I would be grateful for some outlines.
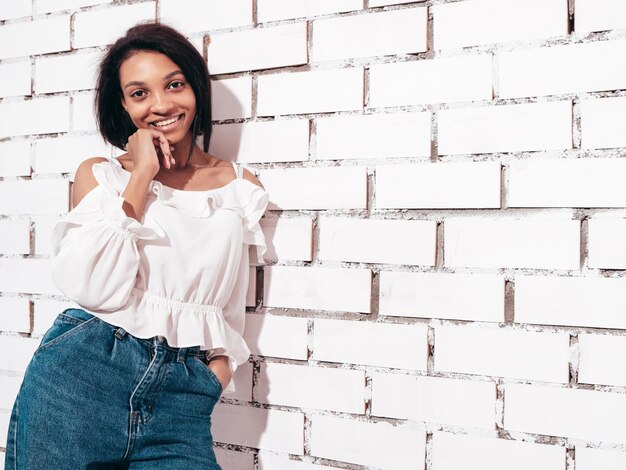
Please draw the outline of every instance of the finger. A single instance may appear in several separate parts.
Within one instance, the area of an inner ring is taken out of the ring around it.
[[[171,154],[169,150],[169,144],[165,138],[164,135],[160,140],[160,146],[164,157],[167,162],[167,168],[171,168]]]

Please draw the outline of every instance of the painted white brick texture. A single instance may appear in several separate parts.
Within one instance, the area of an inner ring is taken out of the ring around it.
[[[483,381],[381,373],[372,373],[372,416],[405,419],[422,422],[430,422],[476,428],[495,429],[495,383]]]
[[[307,261],[311,261],[313,257],[313,219],[306,217],[300,217],[296,218],[281,218],[271,219],[265,218],[261,219],[260,224],[264,233],[267,242],[269,240],[265,257],[266,260],[280,260],[285,259]]]
[[[419,265],[434,266],[436,261],[436,222],[419,220],[398,220],[364,219],[333,217],[319,217],[318,222],[320,232],[318,256],[319,260]]]
[[[520,330],[471,326],[437,325],[435,329],[435,342],[434,369],[439,372],[447,372],[561,383],[568,383],[569,379],[568,359],[569,349],[569,335],[564,333],[555,333],[524,331]]]
[[[615,359],[625,357],[626,353],[626,336],[618,336],[607,334],[578,334],[579,357],[578,374],[578,382],[595,384],[625,386],[626,384],[626,370],[621,361]]]
[[[575,33],[582,35],[595,31],[601,31],[626,28],[626,4],[620,0],[575,0]]]
[[[524,384],[504,384],[505,404],[504,429],[510,431],[539,434],[583,440],[622,444],[626,443],[626,430],[623,425],[626,415],[626,395],[620,393]]]
[[[425,52],[427,48],[427,8],[411,8],[378,13],[356,15],[317,20],[313,20],[313,29],[311,61],[314,62],[397,54]]]
[[[165,22],[169,23],[187,33],[191,33],[243,26],[253,24],[252,17],[252,0],[247,0],[159,0],[160,18]]]
[[[363,105],[363,69],[358,67],[351,68],[330,70],[318,70],[299,72],[267,74],[258,77],[258,94],[257,111],[259,116],[265,116],[353,110],[360,110]],[[306,89],[306,93],[301,92]]]
[[[580,445],[575,447],[576,459],[576,466],[577,470],[592,470],[596,469],[611,470],[619,470],[626,466],[626,452],[615,450],[610,450],[594,448],[590,448]]]
[[[318,16],[332,13],[345,12],[355,10],[361,10],[364,3],[360,0],[257,0],[257,16],[259,22],[275,21],[294,18]]]
[[[431,113],[427,112],[400,113],[323,117],[316,119],[316,159],[333,159],[368,158],[411,157],[429,157],[431,153]]]
[[[57,96],[53,97],[39,98],[27,101],[0,102],[0,138],[12,136],[35,134],[44,134],[67,131],[70,126],[69,122],[70,114],[69,98],[64,96]]]
[[[504,278],[498,275],[484,274],[471,274],[425,273],[381,271],[380,276],[380,290],[379,311],[380,315],[483,321],[500,322],[504,321]]]
[[[264,269],[264,304],[269,307],[297,308],[304,309],[335,310],[366,313],[370,313],[371,285],[371,273],[370,269],[354,268],[333,268],[286,266],[269,266]]]
[[[246,319],[244,337],[253,354],[265,356],[303,360],[307,360],[307,319],[265,314],[247,314]]]
[[[626,40],[597,41],[581,44],[560,45],[548,47],[515,50],[501,53],[499,59],[499,97],[510,98],[621,89],[626,87],[626,63],[623,59],[626,51]]]
[[[376,209],[396,208],[499,208],[501,204],[501,165],[495,162],[478,162],[474,163],[435,163],[379,165],[375,166],[376,176]]]
[[[209,73],[214,74],[222,74],[250,70],[265,69],[295,65],[305,64],[308,58],[307,51],[307,22],[301,22],[292,24],[220,34],[211,34],[210,43],[207,49]]]
[[[0,75],[3,79],[0,80],[0,98],[12,96],[31,95],[31,65],[29,60],[18,60],[14,61],[0,63]],[[10,79],[5,78],[10,77]]]
[[[70,15],[62,15],[43,19],[5,24],[0,27],[0,59],[4,60],[9,58],[48,53],[66,51],[70,49]]]
[[[592,268],[611,269],[626,269],[626,245],[623,243],[626,236],[626,219],[612,219],[590,218],[588,221],[588,266]]]
[[[597,148],[603,148],[622,147],[626,146],[626,126],[625,122],[626,112],[626,97],[620,97],[618,98],[605,98],[581,100],[580,105],[582,136],[581,147],[586,149]]]
[[[435,431],[433,435],[432,462],[432,470],[471,470],[480,468],[482,470],[526,470],[532,468],[547,470],[562,470],[566,464],[566,451],[565,447],[557,445],[537,444],[536,443],[469,435],[458,435],[448,432]]]
[[[562,269],[578,269],[580,265],[580,221],[539,217],[522,219],[475,217],[459,217],[446,219],[444,223],[444,265],[448,267],[517,268]]]
[[[311,420],[311,430],[310,451],[313,456],[359,464],[389,470],[405,467],[412,468],[423,468],[425,464],[425,454],[426,434],[424,430],[414,429],[407,426],[395,425],[385,422],[374,422],[323,415],[312,415]]]
[[[505,2],[497,0],[470,0],[432,6],[434,22],[434,49],[447,49],[506,42],[539,39],[557,36],[566,36],[568,32],[568,7],[567,0],[509,0]]]
[[[489,100],[493,97],[491,72],[492,66],[492,57],[489,53],[448,58],[426,59],[414,61],[385,64],[370,65],[370,89],[368,106],[372,108],[387,107],[420,104]]]
[[[304,409],[316,409],[357,414],[364,414],[365,410],[365,372],[361,371],[327,367],[311,367],[299,365],[271,363],[263,363],[260,370],[257,388],[256,401],[276,405],[291,406]]]
[[[318,361],[359,364],[384,367],[426,371],[428,355],[428,327],[423,324],[399,324],[364,322],[356,322],[341,320],[316,319],[314,323],[313,348],[312,358]]]
[[[572,148],[572,105],[570,101],[558,101],[527,104],[518,104],[439,110],[439,143],[438,150],[440,155],[548,150]]]
[[[212,80],[211,84],[212,90],[212,120],[221,120],[241,118],[248,118],[252,116],[252,80],[251,76],[244,76],[228,79]]]
[[[548,325],[579,326],[626,329],[626,319],[623,313],[626,306],[626,278],[543,276],[526,276],[520,275],[515,277],[515,321],[519,323],[526,323]]]

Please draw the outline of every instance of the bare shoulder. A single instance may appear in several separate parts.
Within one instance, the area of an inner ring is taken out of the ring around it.
[[[72,186],[72,207],[76,207],[84,197],[87,194],[98,185],[98,183],[93,175],[92,166],[97,163],[107,161],[107,158],[101,157],[91,157],[81,162],[78,167],[75,173],[74,182]]]

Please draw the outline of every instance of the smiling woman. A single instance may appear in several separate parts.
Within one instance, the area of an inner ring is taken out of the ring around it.
[[[255,176],[240,165],[207,154],[211,132],[210,80],[206,63],[185,37],[167,25],[151,23],[134,26],[107,51],[100,65],[95,104],[98,126],[104,139],[127,153],[117,158],[89,158],[79,165],[73,182],[73,209],[53,227],[51,272],[56,287],[79,306],[62,311],[43,338],[27,368],[10,418],[5,468],[18,469],[63,468],[131,468],[149,461],[153,468],[220,470],[212,445],[211,414],[223,391],[234,392],[233,372],[249,359],[250,350],[243,338],[251,245],[255,248],[254,262],[261,264],[267,246],[259,223],[270,198]],[[202,135],[202,149],[195,142]]]

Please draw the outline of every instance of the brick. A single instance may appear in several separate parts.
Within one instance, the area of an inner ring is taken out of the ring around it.
[[[380,288],[379,315],[481,321],[504,322],[504,279],[501,275],[476,274],[425,273],[380,271]]]
[[[539,217],[522,219],[475,217],[458,217],[446,219],[444,223],[444,266],[450,267],[517,268],[560,269],[580,269],[580,220],[550,219]]]
[[[376,180],[375,204],[377,209],[396,208],[501,208],[501,167],[499,162],[445,163],[416,163],[379,165],[375,166]]]
[[[575,33],[580,35],[592,32],[626,28],[626,4],[620,0],[575,0],[575,15],[574,19],[575,23]]]
[[[5,296],[0,298],[0,326],[0,330],[4,332],[13,332],[30,333],[30,303],[28,298],[24,297],[11,297]],[[0,387],[0,398],[2,395],[2,387]]]
[[[461,48],[486,44],[533,40],[557,36],[568,36],[568,7],[567,0],[510,0],[505,3],[495,0],[474,1],[476,0],[434,5],[432,9],[434,24],[434,49]]]
[[[0,138],[5,137],[21,135],[42,134],[61,132],[69,130],[69,97],[59,96],[60,97],[40,98],[26,101],[8,102],[4,102],[0,103]]]
[[[8,410],[12,410],[13,405],[20,389],[23,380],[23,376],[10,376],[2,375],[0,378],[0,407]]]
[[[0,214],[4,215],[19,214],[56,214],[68,211],[69,201],[69,192],[68,181],[63,179],[40,179],[28,181],[4,181],[0,182]],[[45,197],[33,198],[33,194],[47,195]]]
[[[97,5],[107,4],[112,3],[113,0],[37,0],[35,5],[37,14],[55,12],[53,11],[76,9],[83,7]]]
[[[428,357],[428,326],[423,324],[395,324],[376,322],[320,319],[314,320],[313,348],[312,359],[319,361],[333,362],[341,364],[347,363],[415,370],[426,370]]]
[[[364,414],[365,410],[364,392],[365,388],[365,372],[363,371],[324,367],[312,367],[289,364],[269,363],[261,363],[259,377],[255,396],[258,402],[276,405],[290,406],[307,409],[317,409],[358,414]],[[333,384],[332,388],[327,386]]]
[[[34,240],[35,248],[34,252],[38,255],[53,255],[52,242],[52,230],[54,226],[59,219],[59,217],[51,216],[43,216],[41,217],[30,217],[35,223],[35,236]]]
[[[373,422],[323,415],[311,415],[311,427],[310,450],[312,456],[375,467],[387,470],[402,468],[425,468],[425,452],[426,435],[425,431],[385,422]]]
[[[72,99],[72,130],[96,130],[95,116],[93,110],[93,102],[94,98],[93,93],[86,93],[84,94],[74,95]]]
[[[623,386],[626,385],[626,370],[615,362],[615,358],[623,357],[626,353],[626,337],[607,334],[589,334],[579,333],[578,338],[579,357],[578,374],[578,383],[598,384]]]
[[[626,97],[612,98],[590,99],[580,101],[581,126],[582,130],[581,148],[587,149],[596,148],[605,148],[622,147],[626,146],[626,126],[624,123],[626,115]]]
[[[268,206],[270,210],[279,209],[283,210],[294,209],[365,209],[367,205],[367,168],[362,166],[346,166],[342,167],[321,167],[287,168],[260,170],[260,178],[264,186],[272,195]],[[325,185],[324,191],[320,191],[319,185],[322,180]]]
[[[465,470],[477,469],[486,470],[499,470],[505,468],[509,470],[526,470],[530,468],[535,468],[545,470],[561,470],[566,468],[566,447],[559,445],[550,445],[504,439],[471,435],[460,435],[447,432],[435,431],[433,435],[432,460],[432,470],[442,470],[446,469]],[[578,453],[575,466],[578,470]]]
[[[254,463],[254,454],[250,452],[241,452],[224,448],[213,447],[216,457],[216,459],[222,470],[252,470]]]
[[[55,320],[61,312],[68,308],[81,308],[79,305],[72,301],[64,301],[44,299],[33,299],[34,307],[34,319],[32,332],[32,336],[40,340],[47,330],[52,327]]]
[[[500,82],[499,93],[500,98],[511,98],[622,89],[626,87],[626,76],[623,72],[625,63],[622,59],[626,54],[626,40],[599,41],[595,42],[518,50],[500,53],[499,68],[499,78]]]
[[[270,307],[298,308],[303,309],[336,310],[351,312],[370,313],[371,289],[371,270],[358,268],[330,268],[287,266],[269,266],[264,269],[264,305]]]
[[[361,110],[363,105],[363,68],[346,68],[335,70],[318,70],[299,72],[292,72],[262,75],[258,77],[258,91],[257,112],[259,116],[268,116],[286,114],[296,114],[350,110]]]
[[[626,247],[623,242],[626,232],[626,219],[610,219],[590,218],[588,221],[588,265],[590,268],[611,269],[626,269]]]
[[[427,48],[427,7],[388,11],[384,12],[322,19],[313,21],[313,30],[311,54],[311,62],[412,53],[425,52]]]
[[[362,158],[415,157],[431,157],[431,112],[410,112],[404,113],[322,117],[316,120],[316,158],[324,160],[333,159]]]
[[[525,323],[549,325],[626,329],[626,320],[623,313],[626,308],[626,278],[580,277],[523,276],[515,276],[515,322],[520,323]]]
[[[448,325],[435,325],[435,343],[434,370],[440,372],[448,372],[562,383],[569,383],[569,334],[538,332],[509,329]],[[532,348],[527,347],[532,343]]]
[[[34,173],[42,174],[51,173],[74,173],[81,162],[90,157],[108,157],[111,153],[111,147],[102,140],[101,135],[62,136],[56,138],[42,139],[35,140],[35,150]]]
[[[49,93],[61,91],[91,89],[95,88],[96,67],[102,53],[98,52],[96,53],[82,53],[58,56],[39,58],[35,60],[35,75],[34,88],[36,93]],[[73,70],[71,74],[66,73],[69,70]]]
[[[439,139],[439,155],[551,150],[573,148],[572,135],[572,101],[556,101],[551,102],[489,106],[440,110],[438,131]],[[489,132],[483,131],[489,128]]]
[[[159,0],[160,20],[172,25],[185,33],[190,33],[243,26],[252,25],[252,0],[221,0],[208,2],[204,0]]]
[[[0,254],[7,255],[30,254],[30,222],[25,219],[0,219]]]
[[[234,392],[230,391],[223,391],[223,397],[232,400],[237,400],[245,402],[249,402],[252,401],[252,381],[253,365],[248,362],[239,366],[234,373],[232,378],[236,389]]]
[[[211,84],[212,88],[212,120],[221,120],[243,118],[248,118],[252,116],[252,79],[249,75],[240,77],[228,79],[212,80]]]
[[[233,405],[219,402],[215,407],[211,415],[212,424],[211,429],[213,441],[262,449],[298,455],[303,455],[303,439],[304,415],[296,412],[290,412],[273,409],[265,409]]]
[[[414,0],[369,0],[369,7],[371,8],[388,5],[404,4],[409,3],[413,3]]]
[[[295,218],[261,219],[260,224],[267,240],[271,240],[265,255],[265,260],[285,260],[283,259],[306,261],[312,261],[313,241],[313,219],[306,217]]]
[[[226,159],[242,162],[252,163],[271,162],[300,161],[308,160],[309,146],[309,121],[305,119],[281,120],[239,123],[219,124],[214,126],[211,141],[210,152]]]
[[[615,450],[583,447],[582,445],[577,445],[575,448],[576,462],[576,470],[594,470],[598,469],[607,470],[620,470],[626,466],[626,452]]]
[[[16,258],[0,258],[0,290],[4,293],[18,293],[39,294],[62,295],[54,285],[50,273],[50,261],[46,259]]]
[[[0,5],[0,21],[3,20],[32,16],[32,0],[17,0],[9,2],[2,2]]]
[[[78,13],[74,14],[74,48],[82,48],[105,45],[111,44],[126,33],[126,30],[140,22],[147,21],[155,21],[156,6],[154,1],[149,1],[144,3],[134,4],[90,11]],[[105,23],[108,27],[102,27]]]
[[[307,22],[302,22],[278,26],[211,35],[210,42],[207,50],[209,70],[212,75],[251,70],[267,69],[286,66],[306,64],[308,59],[307,46]]]
[[[31,176],[30,160],[31,146],[30,141],[26,140],[14,140],[0,143],[0,176]]]
[[[304,17],[310,18],[310,17],[333,13],[345,12],[355,10],[361,10],[363,6],[362,0],[257,0],[257,16],[259,22],[265,22]]]
[[[253,354],[264,356],[302,360],[307,360],[307,352],[308,320],[304,318],[282,316],[266,314],[247,314],[246,319],[244,337]]]
[[[70,15],[64,15],[32,21],[5,24],[0,27],[0,59],[5,59],[31,55],[65,51],[70,50]]]
[[[30,60],[18,60],[11,62],[5,62],[0,64],[0,77],[11,77],[11,80],[0,80],[0,98],[15,96],[31,95],[31,67]]]
[[[521,384],[504,384],[505,411],[504,416],[504,430],[529,433],[607,443],[626,443],[626,430],[623,425],[626,415],[626,395],[619,393]]]
[[[33,354],[39,345],[41,339],[36,339],[4,335],[0,337],[0,370],[16,372],[23,375],[31,359]]]
[[[488,54],[475,54],[460,57],[431,59],[385,64],[370,65],[370,88],[368,105],[372,108],[421,104],[489,100],[493,98],[492,81],[492,56]]]
[[[483,381],[381,373],[372,373],[372,416],[386,417],[441,424],[447,424],[495,430],[495,406],[496,392],[495,383]],[[466,406],[469,402],[473,406]]]
[[[315,464],[301,461],[291,460],[288,456],[284,456],[262,453],[264,452],[258,452],[258,461],[259,463],[258,470],[340,470],[339,467]]]
[[[508,207],[626,207],[626,197],[621,188],[622,180],[620,176],[626,169],[626,161],[616,158],[582,158],[578,159],[548,159],[515,161],[510,163]]]
[[[400,264],[436,266],[437,225],[435,221],[417,220],[403,220],[363,219],[343,217],[327,217],[323,216],[318,219],[320,233],[318,258],[321,260]],[[384,245],[379,242],[385,240]]]

